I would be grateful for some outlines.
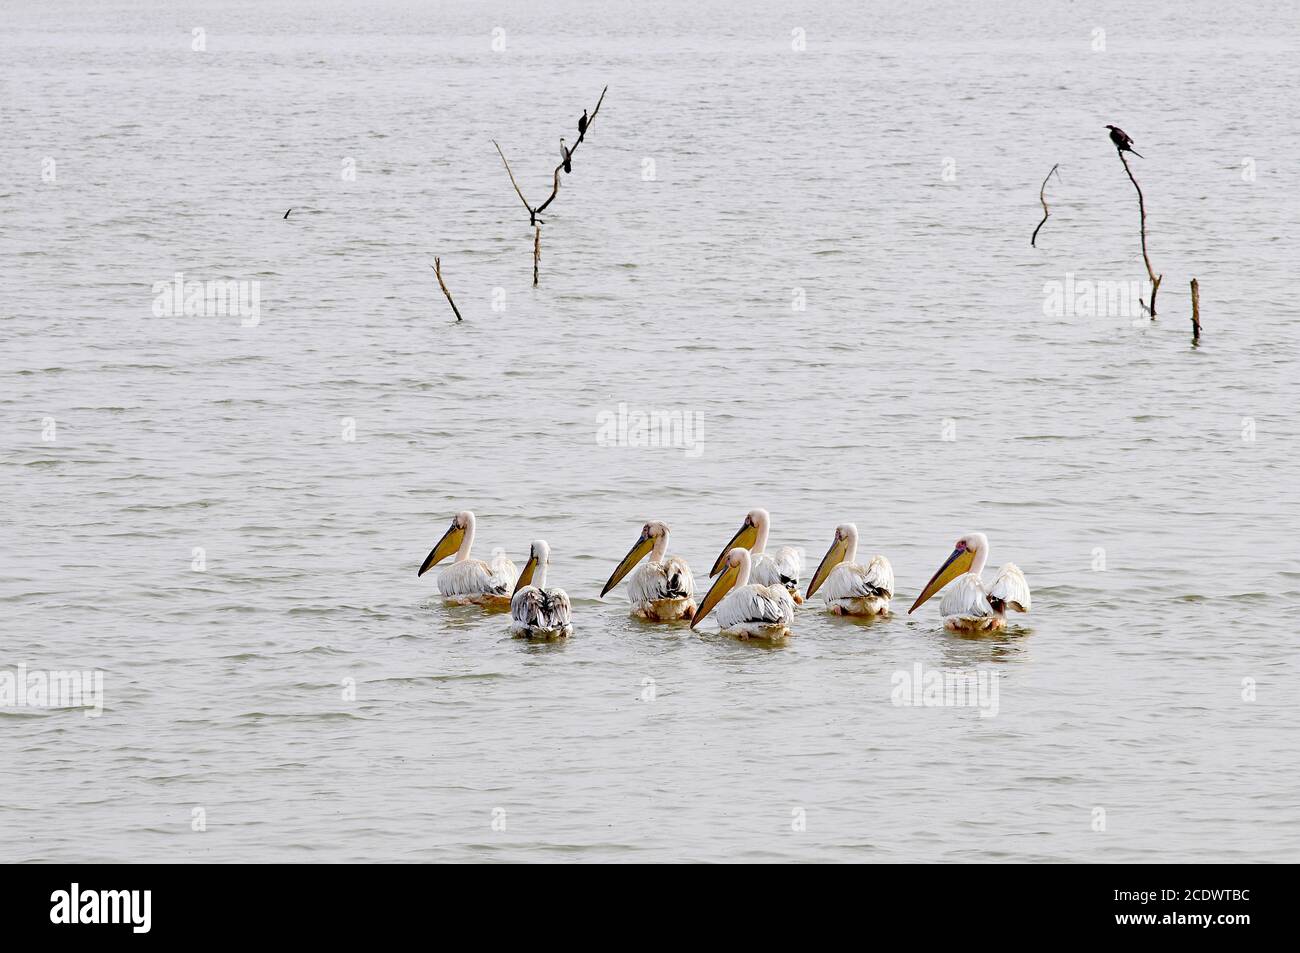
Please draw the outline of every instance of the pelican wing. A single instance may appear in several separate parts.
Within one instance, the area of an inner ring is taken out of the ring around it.
[[[491,591],[507,594],[513,589],[518,579],[519,572],[515,564],[501,552],[494,555],[489,565],[489,570],[492,580]]]
[[[856,564],[842,564],[836,567],[827,579],[823,592],[827,602],[843,599],[878,597],[892,599],[894,588],[894,578],[891,564],[885,557],[878,555],[873,557],[867,566]]]
[[[751,584],[733,590],[718,604],[716,615],[719,627],[725,631],[749,623],[759,623],[769,625],[781,623],[792,625],[794,618],[794,602],[788,591],[780,585],[767,586]]]
[[[662,600],[690,598],[694,593],[694,584],[691,572],[685,561],[676,556],[670,556],[660,562],[648,562],[637,568],[630,577],[628,583],[628,599],[635,604],[653,603]]]
[[[516,592],[511,602],[511,616],[515,623],[531,628],[553,631],[564,630],[571,626],[571,604],[566,591],[556,588],[540,589],[534,586],[528,586]]]
[[[973,573],[966,573],[957,578],[945,589],[940,608],[942,617],[980,617],[993,616],[997,614],[988,599],[979,576]]]
[[[481,560],[469,559],[453,563],[440,573],[438,580],[439,592],[445,596],[473,596],[487,594],[508,595],[513,588],[518,572],[512,561],[500,555],[495,557],[490,565]]]
[[[802,560],[799,550],[793,547],[786,546],[778,549],[773,558],[774,563],[782,584],[788,587],[792,585],[797,588],[802,571]]]
[[[1011,609],[1021,612],[1029,612],[1031,605],[1030,591],[1023,573],[1014,563],[1008,563],[1001,567],[988,592],[988,600],[995,608],[1000,610]]]

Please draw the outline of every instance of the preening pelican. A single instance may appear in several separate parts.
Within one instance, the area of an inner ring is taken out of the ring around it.
[[[456,553],[456,560],[438,575],[438,590],[450,604],[476,604],[500,608],[509,606],[511,593],[517,574],[516,566],[502,553],[494,555],[491,564],[469,557],[475,534],[475,515],[469,511],[462,511],[454,517],[448,530],[426,558],[416,575],[421,576],[451,554]]]
[[[571,605],[567,592],[558,588],[545,588],[550,549],[546,541],[537,539],[531,545],[529,557],[516,585],[511,601],[512,634],[532,638],[566,638],[572,634]]]
[[[1015,564],[1007,563],[1002,566],[990,587],[986,590],[980,577],[986,563],[989,546],[987,537],[981,533],[970,533],[957,540],[953,552],[931,579],[910,609],[909,614],[954,580],[956,581],[943,597],[940,607],[946,629],[954,633],[971,634],[1003,631],[1006,627],[1006,609],[1027,613],[1031,606],[1030,592],[1024,575]]]
[[[641,535],[611,575],[601,592],[602,597],[612,589],[649,553],[649,561],[632,574],[627,589],[634,615],[650,621],[669,621],[692,618],[696,609],[693,578],[687,563],[678,556],[665,556],[669,540],[669,527],[664,522],[652,520],[644,524]]]
[[[855,564],[858,542],[858,532],[854,523],[845,523],[836,528],[833,541],[810,583],[807,594],[808,599],[825,583],[823,597],[830,611],[842,615],[887,615],[894,588],[894,576],[891,564],[883,555],[875,555],[866,566]]]
[[[796,604],[803,603],[803,598],[798,592],[802,563],[799,551],[791,546],[780,547],[772,556],[765,552],[770,524],[769,512],[757,507],[747,514],[740,528],[718,556],[710,572],[710,578],[719,574],[732,548],[739,546],[751,551],[751,578],[757,585],[782,585],[789,591]]]
[[[747,549],[735,547],[726,554],[723,571],[711,587],[691,624],[692,629],[716,606],[718,623],[721,631],[747,639],[779,640],[787,636],[794,617],[795,602],[784,585],[768,585],[750,584],[751,554]]]

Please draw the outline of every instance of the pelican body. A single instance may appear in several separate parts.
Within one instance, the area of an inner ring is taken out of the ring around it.
[[[989,546],[987,537],[981,533],[970,533],[957,540],[952,553],[931,579],[910,609],[909,614],[950,583],[939,606],[946,630],[960,634],[983,634],[1003,631],[1006,627],[1006,610],[1027,613],[1031,607],[1030,591],[1022,571],[1013,563],[1003,564],[989,588],[985,588],[981,576],[987,561]]]
[[[756,508],[747,514],[740,528],[718,556],[710,572],[710,578],[717,576],[732,549],[739,546],[751,550],[751,579],[758,585],[782,585],[789,591],[796,604],[802,603],[804,598],[798,591],[802,565],[801,555],[797,549],[789,546],[781,547],[773,554],[767,554],[765,550],[769,535],[770,517],[766,509]]]
[[[416,576],[421,576],[453,553],[457,558],[438,575],[438,589],[449,604],[475,604],[493,608],[507,608],[510,604],[510,594],[518,574],[515,565],[502,553],[494,555],[490,563],[471,558],[470,554],[475,535],[475,515],[470,511],[462,511],[454,517],[449,528],[424,561]]]
[[[854,523],[846,523],[837,527],[833,541],[810,583],[807,595],[809,599],[824,585],[823,597],[829,610],[835,614],[861,616],[887,615],[894,590],[894,576],[891,564],[883,555],[875,555],[866,566],[856,564],[858,532]]]
[[[661,521],[653,520],[645,523],[638,539],[611,575],[601,592],[602,598],[631,572],[627,590],[633,616],[650,621],[673,621],[692,618],[696,610],[693,576],[686,562],[678,556],[666,556],[669,539],[669,526]],[[649,559],[644,565],[636,566],[648,553]]]
[[[736,547],[726,554],[723,570],[709,591],[691,623],[692,629],[716,607],[720,631],[746,639],[780,640],[789,635],[794,616],[795,604],[790,592],[782,585],[749,584],[752,562],[751,553],[746,548]]]
[[[566,638],[572,634],[571,605],[567,592],[558,588],[545,588],[550,549],[546,541],[537,539],[531,544],[529,557],[515,587],[510,605],[512,621],[511,630],[514,635],[535,639],[553,639]]]

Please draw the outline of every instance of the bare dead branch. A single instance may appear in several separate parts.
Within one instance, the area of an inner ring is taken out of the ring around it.
[[[1199,284],[1197,278],[1192,278],[1190,282],[1192,305],[1193,345],[1198,345],[1200,334],[1199,307]]]
[[[441,275],[440,268],[440,258],[435,257],[433,268],[439,284],[453,311],[458,322],[463,320],[459,311]]]
[[[540,227],[542,223],[538,216],[557,198],[561,183],[561,176],[565,163],[564,159],[557,165],[553,173],[553,190],[549,197],[539,206],[533,208],[525,197],[499,144],[492,140],[506,168],[514,189],[529,213],[530,225],[535,229],[534,252],[534,285],[538,284],[539,276],[540,244]],[[595,108],[587,118],[586,123],[574,145],[568,149],[568,161],[571,167],[573,155],[584,140],[599,111],[608,89],[607,85],[603,88]]]
[[[538,286],[539,278],[540,244],[540,226],[535,226],[534,256],[533,281],[534,286]]]
[[[607,84],[602,91],[595,108],[589,116],[586,129],[579,139],[569,151],[571,160],[578,146],[585,138],[585,134],[590,131],[608,88]],[[553,191],[549,198],[535,209],[535,214],[540,214],[557,198],[560,185],[560,176],[564,163],[560,162],[555,169]]]
[[[1141,302],[1153,321],[1156,317],[1156,297],[1163,275],[1156,276],[1150,262],[1147,250],[1144,197],[1141,189],[1133,175],[1123,152],[1116,150],[1129,178],[1137,192],[1139,200],[1141,245],[1143,258],[1152,287],[1151,302],[1148,307],[1145,302]]]
[[[1031,246],[1036,247],[1036,237],[1043,224],[1047,221],[1049,214],[1048,206],[1045,200],[1045,187],[1053,174],[1057,174],[1059,182],[1059,163],[1054,165],[1045,178],[1040,189],[1040,201],[1043,207],[1044,214],[1042,219],[1035,229],[1031,238]]]

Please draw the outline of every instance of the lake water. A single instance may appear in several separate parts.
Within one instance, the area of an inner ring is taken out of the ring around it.
[[[0,284],[0,451],[0,670],[102,670],[104,710],[0,706],[0,859],[8,861],[465,860],[1294,861],[1298,857],[1296,608],[1300,607],[1296,294],[1300,30],[1291,4],[792,3],[420,4],[53,4],[18,0],[0,24]],[[753,506],[772,511],[772,544],[806,548],[805,584],[838,522],[856,521],[865,555],[887,554],[899,579],[894,618],[864,625],[804,607],[784,648],[630,620],[623,587],[601,601],[599,588],[649,517],[668,521],[702,588],[709,563]],[[564,645],[512,640],[506,616],[444,606],[416,568],[459,508],[477,512],[479,554],[503,547],[521,564],[534,537],[551,542],[551,581],[573,597],[576,634]],[[1013,559],[1033,587],[1033,611],[998,638],[963,640],[942,631],[937,598],[909,618],[906,608],[964,531],[989,534],[993,567]],[[1159,290],[1157,319],[1050,306],[1054,289],[1143,281],[1135,195],[1103,127],[1111,122],[1134,137]],[[533,232],[491,142],[498,141],[534,205],[548,192],[559,146],[607,83],[610,91],[543,226],[540,286],[531,287]],[[894,683],[918,671],[997,675],[997,708],[895,705]],[[154,309],[178,271],[186,280],[256,282],[257,320]],[[623,403],[628,413],[677,412],[697,426],[689,446],[611,446],[598,432]],[[1201,280],[1202,346],[1191,348],[1189,278]],[[456,325],[429,266],[436,255],[465,320]],[[1045,176],[1051,218],[1030,248]]]

